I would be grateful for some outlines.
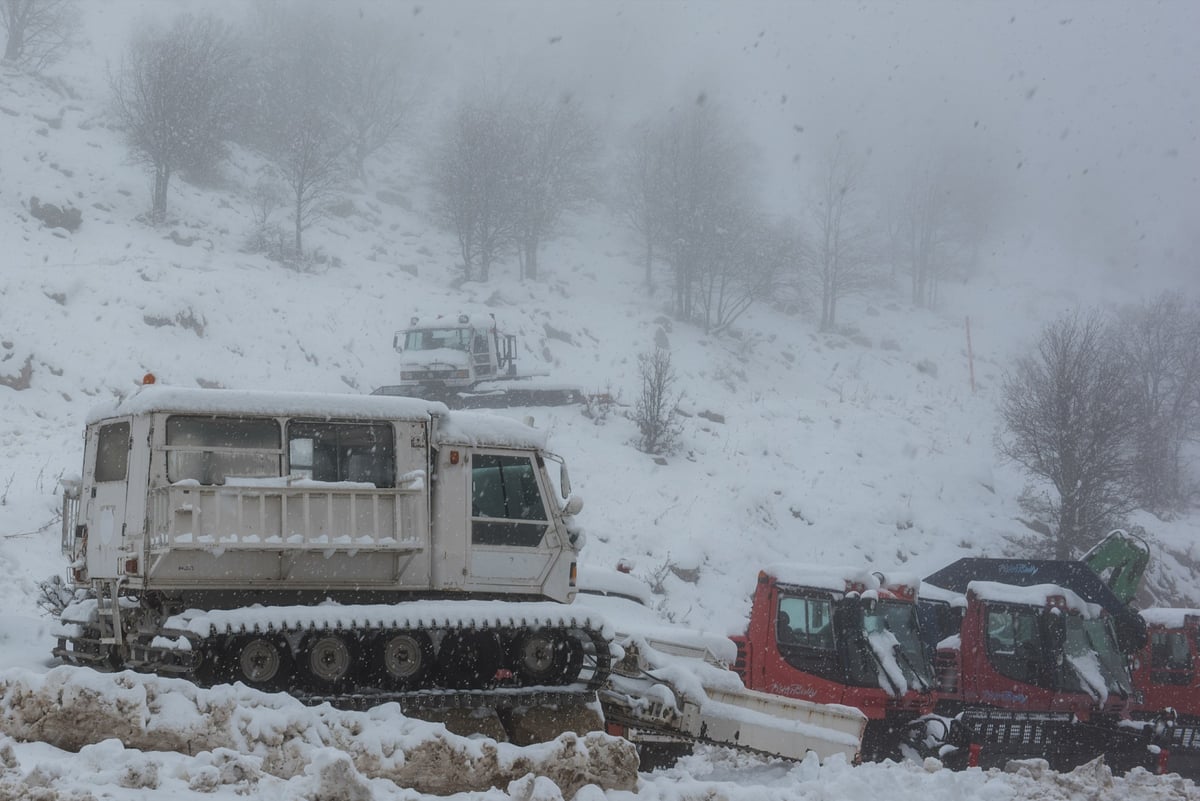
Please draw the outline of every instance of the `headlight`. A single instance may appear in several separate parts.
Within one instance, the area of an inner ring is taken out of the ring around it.
[[[459,370],[454,372],[454,378],[463,379],[469,378],[469,370]]]

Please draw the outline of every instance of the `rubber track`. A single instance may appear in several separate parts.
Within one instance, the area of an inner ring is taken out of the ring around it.
[[[355,687],[343,693],[316,693],[293,687],[289,693],[306,704],[328,703],[338,708],[363,709],[395,701],[404,709],[492,708],[509,709],[522,706],[589,703],[595,700],[597,690],[606,684],[612,665],[611,634],[605,622],[561,604],[551,602],[503,605],[493,614],[479,614],[479,607],[471,606],[471,614],[458,618],[454,601],[355,607],[278,607],[259,610],[249,617],[244,610],[198,612],[172,618],[158,636],[176,641],[187,639],[189,648],[155,646],[144,641],[136,646],[128,666],[141,671],[192,679],[206,638],[252,633],[299,635],[316,631],[353,632],[373,629],[444,630],[449,632],[554,628],[578,631],[590,639],[591,651],[586,653],[580,675],[588,675],[586,680],[557,686],[501,687],[466,689],[419,688],[408,691],[392,691]]]

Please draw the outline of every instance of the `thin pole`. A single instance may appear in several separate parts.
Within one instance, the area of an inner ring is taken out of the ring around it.
[[[970,383],[971,393],[975,394],[975,379],[973,359],[973,353],[971,336],[970,321],[969,316],[965,316],[965,320],[967,347],[969,367]]]

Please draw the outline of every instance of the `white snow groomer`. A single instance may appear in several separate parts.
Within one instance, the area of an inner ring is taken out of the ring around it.
[[[584,396],[578,388],[546,383],[542,374],[520,373],[516,367],[516,335],[500,333],[494,316],[483,317],[461,314],[456,317],[412,317],[409,328],[395,332],[393,346],[401,354],[400,383],[378,387],[373,394],[417,397],[442,401],[453,407],[499,407],[533,405],[562,405],[580,402]]]
[[[405,707],[587,707],[609,673],[611,633],[600,618],[572,605],[582,533],[570,522],[579,508],[561,459],[545,450],[545,434],[514,420],[450,409],[438,402],[394,397],[143,387],[129,397],[88,415],[82,478],[65,492],[63,545],[79,600],[63,610],[55,654],[67,662],[188,677],[202,684],[237,681],[266,690],[285,690],[306,699],[360,707],[395,699]],[[558,502],[548,462],[560,464]]]

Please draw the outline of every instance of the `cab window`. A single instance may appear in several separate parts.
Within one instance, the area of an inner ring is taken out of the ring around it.
[[[785,597],[780,600],[777,622],[777,638],[781,644],[803,646],[831,650],[835,647],[832,626],[832,604],[829,599],[821,598]]]
[[[472,458],[472,540],[474,544],[534,547],[540,544],[548,525],[548,518],[534,464],[530,457],[489,454],[475,454]]]
[[[1192,661],[1186,633],[1182,631],[1153,631],[1151,635],[1151,681],[1157,684],[1177,686],[1189,686],[1193,680]]]
[[[987,612],[987,648],[990,662],[1001,675],[1023,682],[1036,684],[1044,674],[1042,663],[1044,650],[1041,644],[1037,610],[1005,607],[990,607]]]
[[[406,333],[404,349],[410,351],[416,351],[446,348],[461,350],[467,350],[471,339],[471,328],[447,328],[445,329],[425,329],[411,330]]]

